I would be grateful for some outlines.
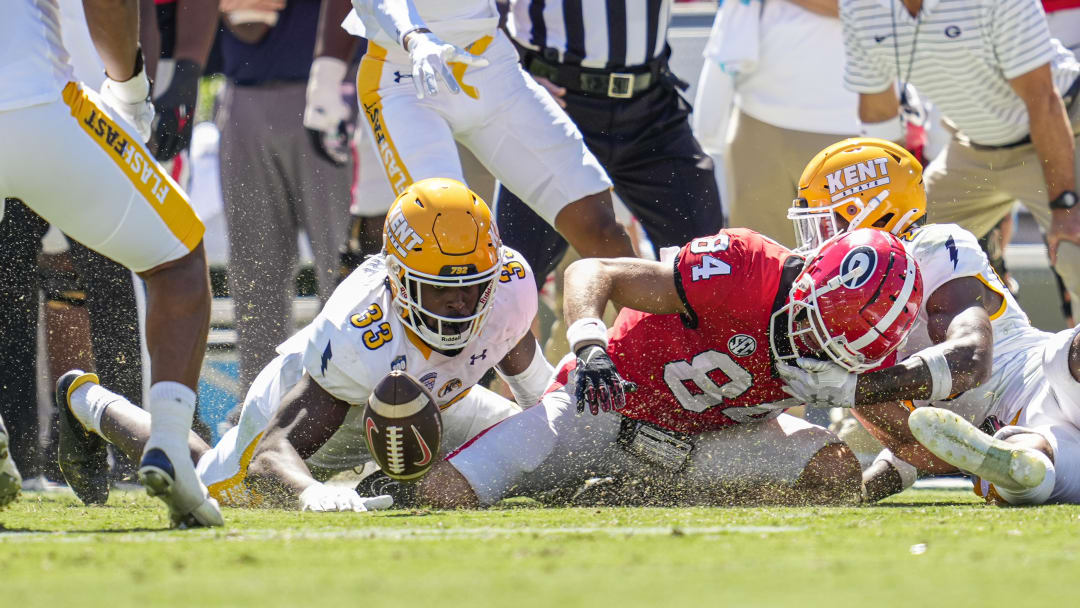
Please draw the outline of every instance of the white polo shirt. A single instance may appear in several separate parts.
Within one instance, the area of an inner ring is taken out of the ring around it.
[[[946,119],[971,141],[982,145],[1002,145],[1021,140],[1029,134],[1029,118],[1023,101],[1011,88],[1008,81],[1049,63],[1057,89],[1064,93],[1080,75],[1080,66],[1074,56],[1050,36],[1040,0],[925,0],[918,17],[911,16],[901,0],[840,0],[840,14],[843,25],[846,57],[845,86],[858,93],[879,93],[897,81],[912,83],[920,93],[938,105]]]

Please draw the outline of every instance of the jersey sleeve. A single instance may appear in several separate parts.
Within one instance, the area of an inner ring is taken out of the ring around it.
[[[389,370],[389,364],[379,365],[375,359],[378,355],[373,351],[365,350],[353,340],[348,339],[344,332],[329,318],[320,316],[309,326],[303,361],[304,368],[311,378],[334,397],[353,405],[361,405],[365,403],[373,387],[373,380],[370,376],[370,370],[378,369]]]
[[[931,224],[918,229],[910,237],[904,235],[905,247],[918,263],[922,277],[924,299],[929,297],[943,284],[955,278],[980,275],[989,267],[988,261],[977,240],[971,233],[955,224]]]
[[[532,322],[538,311],[538,300],[534,275],[529,264],[521,254],[508,247],[504,247],[503,258],[503,268],[500,277],[499,290],[505,290],[509,293],[507,310],[511,311],[514,322],[509,325],[515,345],[525,334],[531,330]]]
[[[990,21],[992,41],[996,57],[1003,75],[1007,79],[1015,78],[1050,62],[1056,56],[1042,4],[1039,0],[999,0],[994,3],[993,17]]]
[[[749,267],[750,259],[750,244],[744,235],[725,230],[713,236],[697,238],[681,248],[674,260],[674,276],[676,288],[688,313],[682,318],[689,328],[696,328],[702,316],[712,310],[728,310],[741,297],[747,280],[752,279],[754,274]]]

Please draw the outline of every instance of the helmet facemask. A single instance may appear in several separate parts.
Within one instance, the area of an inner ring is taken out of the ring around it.
[[[395,303],[402,312],[403,322],[427,344],[440,351],[451,351],[463,349],[479,335],[494,301],[494,294],[499,281],[499,265],[485,271],[460,277],[443,276],[426,274],[407,268],[394,255],[387,255],[386,263]],[[457,288],[479,285],[479,294],[473,313],[458,317],[452,317],[439,314],[424,306],[422,288],[424,284],[436,287]]]

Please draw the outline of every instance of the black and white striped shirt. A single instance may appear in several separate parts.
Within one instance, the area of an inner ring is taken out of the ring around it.
[[[1051,39],[1040,0],[924,0],[919,16],[913,18],[901,0],[840,0],[840,12],[845,38],[845,85],[858,93],[881,93],[897,80],[912,83],[921,94],[937,104],[948,121],[973,142],[986,145],[1000,145],[1018,141],[1029,134],[1029,118],[1023,101],[1007,82],[1049,62],[1058,91],[1065,92],[1080,73],[1080,65],[1066,49]]]
[[[672,0],[512,0],[506,27],[518,44],[534,50],[551,49],[557,51],[561,62],[590,68],[613,69],[643,65],[661,54],[665,47]]]

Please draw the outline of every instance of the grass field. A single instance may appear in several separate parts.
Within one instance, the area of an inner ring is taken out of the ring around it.
[[[260,510],[226,510],[227,529],[166,531],[163,507],[138,492],[115,492],[107,507],[85,508],[71,496],[28,494],[0,515],[0,606],[241,606],[703,606],[1073,606],[1080,595],[1080,506],[1003,509],[985,506],[967,492],[911,490],[877,506],[854,508],[694,508],[672,509],[592,508],[555,509],[520,506],[475,512],[403,511],[321,514]]]

